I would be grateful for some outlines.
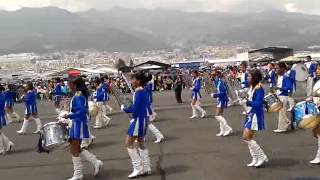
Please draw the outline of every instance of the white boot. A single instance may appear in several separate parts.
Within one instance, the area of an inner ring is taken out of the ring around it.
[[[94,177],[97,177],[101,172],[103,168],[103,164],[104,165],[102,161],[97,159],[96,156],[91,153],[90,152],[86,150],[82,150],[82,153],[81,151],[80,156],[81,158],[86,160],[91,163],[91,164],[94,168]]]
[[[145,150],[139,149],[139,151],[141,158],[143,169],[143,175],[148,175],[152,174],[151,168],[151,164],[150,160],[149,153],[148,149],[143,149]]]
[[[104,122],[105,126],[108,126],[110,124],[111,118],[106,115],[103,115],[104,119],[105,119]]]
[[[320,164],[320,136],[318,136],[318,148],[317,153],[315,157],[312,161],[309,162],[312,164]]]
[[[11,152],[14,146],[13,142],[10,141],[7,136],[3,133],[1,133],[1,135],[3,139],[3,143],[5,147],[5,151],[6,153]]]
[[[4,140],[1,134],[0,139],[0,155],[4,155],[5,153],[5,149]]]
[[[156,142],[155,140],[154,143],[159,143],[164,140],[164,136],[163,135],[156,126],[155,126],[151,123],[149,123],[148,126],[149,129],[156,138]]]
[[[6,113],[6,116],[7,124],[11,124],[13,122],[12,118],[12,114],[8,113]]]
[[[267,156],[265,154],[261,148],[256,142],[257,141],[251,140],[247,142],[250,144],[250,145],[252,149],[253,153],[254,154],[255,154],[257,158],[257,163],[253,166],[258,167],[259,167],[263,165],[264,163],[269,161]]]
[[[252,157],[252,159],[251,163],[247,164],[248,167],[252,167],[256,164],[258,160],[257,161],[258,157],[257,159],[257,154],[254,153],[256,152],[253,152],[251,145],[247,142],[249,141],[244,141],[247,143],[251,157]]]
[[[140,156],[135,148],[131,149],[128,148],[128,153],[131,159],[133,167],[133,172],[127,177],[130,178],[134,178],[139,176],[143,174],[143,168],[141,163],[141,159]]]
[[[218,121],[222,123],[223,131],[224,131],[223,136],[227,136],[231,134],[233,130],[232,129],[228,124],[226,120],[223,116],[216,116],[216,118],[220,120]]]
[[[223,136],[224,132],[224,126],[222,121],[221,123],[221,118],[219,116],[215,116],[216,119],[219,123],[220,128],[220,132],[217,134],[215,135],[218,137]]]
[[[99,110],[98,114],[96,116],[95,126],[92,128],[96,129],[100,129],[103,128],[102,122],[103,124],[102,119],[102,111]]]
[[[22,125],[21,130],[20,130],[16,132],[20,135],[24,135],[26,132],[29,124],[29,120],[24,119],[24,121]]]
[[[36,118],[34,119],[36,124],[36,129],[37,127],[36,131],[32,132],[35,134],[38,134],[40,132],[42,125],[41,120],[38,118]]]
[[[198,118],[198,117],[195,105],[192,105],[191,103],[192,111],[192,117],[191,115],[190,119]]]
[[[74,173],[72,178],[68,179],[69,180],[82,180],[83,178],[83,174],[82,169],[83,171],[83,166],[81,160],[81,158],[79,157],[72,157],[73,164],[74,168]]]
[[[204,118],[206,115],[206,111],[198,104],[196,104],[195,107],[197,110],[201,112],[201,118]]]
[[[60,108],[56,108],[55,110],[57,114],[60,114],[61,113],[61,109]]]

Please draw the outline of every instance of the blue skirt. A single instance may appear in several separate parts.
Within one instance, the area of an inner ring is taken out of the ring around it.
[[[146,132],[148,125],[148,119],[147,117],[143,117],[141,118],[137,117],[136,119],[132,119],[130,122],[130,124],[128,130],[128,136],[133,137],[145,138]]]
[[[85,139],[89,138],[90,134],[89,136],[89,128],[87,122],[79,121],[81,122],[77,121],[72,121],[72,126],[69,130],[69,140],[78,140]]]
[[[228,101],[223,100],[223,101],[218,100],[217,103],[216,107],[219,108],[224,109],[228,107]]]
[[[194,100],[200,100],[201,99],[201,95],[200,92],[196,92],[192,91],[191,99],[192,98]]]
[[[5,115],[1,115],[0,118],[0,127],[3,127],[7,125],[6,122],[6,120]]]
[[[56,103],[60,103],[61,99],[62,101],[63,96],[59,95],[55,95],[57,96],[54,96],[54,102]]]
[[[250,130],[257,131],[264,130],[265,128],[264,122],[264,118],[262,117],[257,116],[257,114],[253,113],[249,113],[246,117],[243,127]]]
[[[26,115],[37,114],[38,112],[37,108],[37,104],[29,104],[31,105],[26,105],[25,114]]]

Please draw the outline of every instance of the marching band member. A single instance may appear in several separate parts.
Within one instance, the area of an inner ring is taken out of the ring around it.
[[[241,88],[245,91],[247,91],[249,87],[248,77],[247,66],[247,62],[243,61],[242,63],[241,61],[240,68],[240,76]],[[243,110],[242,115],[246,115],[246,112],[244,111]]]
[[[14,145],[2,131],[3,131],[3,127],[7,126],[6,125],[6,120],[5,115],[6,117],[5,110],[5,103],[6,99],[4,91],[4,88],[1,84],[0,86],[0,154],[3,155],[11,151],[12,150]]]
[[[36,131],[34,131],[34,135],[35,134],[39,133],[42,126],[41,120],[39,119],[38,115],[37,102],[36,97],[37,99],[37,94],[34,88],[32,83],[28,83],[26,87],[26,91],[27,91],[23,98],[24,100],[26,109],[25,110],[25,116],[23,124],[20,130],[16,132],[20,135],[24,135],[26,132],[30,121],[31,116],[33,117],[37,127]]]
[[[69,133],[70,151],[72,155],[72,159],[74,168],[74,172],[73,176],[70,180],[79,180],[83,179],[83,166],[81,160],[86,160],[91,163],[94,168],[94,176],[97,177],[103,168],[103,162],[97,159],[97,157],[88,151],[84,150],[80,147],[82,139],[89,138],[88,117],[88,99],[89,93],[85,84],[85,81],[81,78],[76,78],[70,82],[70,89],[74,95],[72,98],[70,105],[70,113],[63,115],[63,118],[67,119],[71,119],[72,123]]]
[[[316,64],[312,62],[312,60],[311,56],[307,56],[306,59],[307,62],[305,64],[308,69],[308,72],[309,76],[307,80],[307,97],[311,96],[312,94],[313,83],[315,78],[316,78],[316,74],[317,66]]]
[[[56,80],[56,84],[54,90],[53,89],[54,101],[54,105],[56,109],[55,108],[56,112],[56,113],[60,114],[61,110],[60,108],[61,102],[62,99],[64,94],[62,90],[62,86],[60,78],[57,78]]]
[[[100,81],[103,82],[102,86],[103,86],[105,94],[104,113],[105,111],[104,115],[108,114],[106,113],[106,109],[108,109],[111,113],[113,110],[113,109],[108,103],[109,99],[110,101],[110,97],[109,93],[111,84],[108,76],[106,76]],[[109,122],[106,123],[109,124]],[[108,120],[108,117],[107,118]]]
[[[293,68],[292,70],[292,66],[291,64],[286,66],[288,67],[287,76],[289,77],[290,83],[289,96],[288,94],[289,109],[286,111],[291,111],[294,107],[295,105],[293,96],[295,91],[296,91],[296,72]]]
[[[201,88],[201,80],[199,76],[199,72],[197,70],[193,70],[191,74],[193,78],[192,97],[191,95],[192,99],[191,105],[192,109],[192,116],[189,118],[192,119],[197,118],[198,116],[197,110],[201,112],[201,118],[204,118],[206,116],[206,112],[200,106],[200,102],[201,96],[200,92]]]
[[[133,75],[132,85],[136,88],[133,98],[133,104],[129,107],[125,107],[124,105],[120,105],[122,110],[127,113],[132,113],[132,120],[131,118],[126,141],[126,146],[133,165],[133,172],[127,178],[134,178],[143,175],[147,175],[151,174],[151,167],[149,154],[148,150],[145,146],[144,142],[144,138],[146,134],[146,128],[148,123],[147,110],[149,102],[148,98],[148,94],[145,88],[146,83],[149,81],[148,77],[143,73],[137,73]],[[134,147],[134,141],[138,141],[139,151]]]
[[[263,150],[253,138],[256,131],[260,131],[264,129],[264,107],[263,103],[264,99],[264,90],[260,82],[262,79],[262,75],[260,71],[256,69],[252,69],[249,74],[249,78],[250,88],[248,92],[249,96],[248,100],[243,100],[240,104],[246,104],[248,111],[244,125],[243,138],[245,143],[248,145],[249,151],[252,157],[252,162],[247,165],[249,167],[260,167],[264,163],[269,161]]]
[[[96,90],[94,97],[94,99],[98,107],[99,108],[98,113],[96,116],[96,120],[95,124],[94,129],[99,129],[104,127],[108,125],[110,121],[110,118],[105,115],[103,109],[103,107],[106,102],[106,96],[105,89],[103,85],[99,79],[98,78],[95,82]]]
[[[277,85],[275,89],[277,89],[277,95],[282,103],[283,103],[283,107],[282,108],[279,112],[278,127],[276,130],[274,130],[275,133],[279,133],[286,132],[291,122],[287,116],[286,112],[287,110],[288,99],[289,91],[291,88],[291,81],[289,77],[285,74],[286,70],[286,64],[282,62],[281,62],[276,66],[278,78],[277,81]]]
[[[227,136],[231,134],[232,133],[232,129],[228,124],[226,120],[223,116],[223,113],[224,109],[228,107],[228,103],[227,88],[225,85],[225,84],[222,79],[222,75],[220,71],[216,70],[214,73],[214,84],[217,90],[217,92],[216,93],[212,93],[211,95],[213,98],[217,98],[217,102],[216,109],[215,117],[219,123],[220,127],[220,132],[215,136]]]
[[[271,64],[268,64],[269,72],[268,71],[268,76],[267,76],[269,84],[270,90],[272,90],[272,88],[276,86],[276,78],[275,65],[273,63],[269,63]]]
[[[14,88],[12,84],[8,84],[7,88],[9,89],[5,92],[5,108],[7,116],[9,122],[10,122],[14,121],[12,120],[12,116],[14,116],[19,123],[20,119],[20,116],[15,112],[13,108],[14,106],[16,94],[14,91]]]
[[[148,128],[151,132],[156,138],[157,139],[153,142],[155,143],[159,143],[163,141],[164,140],[164,136],[156,126],[152,123],[150,122],[155,120],[155,116],[156,116],[155,112],[152,107],[153,99],[153,85],[151,81],[149,81],[146,86],[146,89],[148,97],[149,102],[147,108],[148,116],[150,121],[148,125]],[[147,77],[150,79],[152,79],[152,75],[151,74]]]

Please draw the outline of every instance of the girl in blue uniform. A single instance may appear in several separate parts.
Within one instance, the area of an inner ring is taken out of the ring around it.
[[[81,147],[80,147],[82,139],[86,139],[89,138],[88,119],[88,100],[89,92],[86,87],[85,82],[82,78],[78,78],[71,81],[70,84],[70,89],[74,95],[71,100],[70,105],[70,113],[62,116],[67,119],[71,119],[72,123],[69,133],[70,151],[72,155],[72,159],[74,167],[74,173],[73,177],[68,180],[79,180],[83,179],[83,166],[81,161],[82,159],[86,160],[90,162],[94,168],[94,176],[98,176],[101,171],[103,167],[103,162],[97,159],[95,155],[86,150],[81,150]]]
[[[220,71],[216,70],[214,73],[214,83],[213,83],[216,89],[216,93],[212,93],[211,95],[213,98],[217,98],[217,103],[216,108],[215,117],[219,123],[220,127],[220,132],[215,136],[227,136],[231,134],[232,133],[232,129],[228,124],[226,120],[223,116],[223,113],[224,109],[228,107],[228,103],[227,88],[225,84],[222,79],[222,75]]]
[[[109,95],[110,89],[109,84],[110,86],[109,77],[106,75],[105,77],[101,79],[103,90],[104,88],[105,96],[104,104],[103,109],[105,117],[107,115],[106,109],[107,110],[108,108],[109,112],[111,112],[113,111],[113,109],[108,103],[110,99],[110,93]],[[106,121],[107,125],[110,123],[110,120],[107,123]],[[109,119],[107,118],[111,119],[108,117],[105,118]]]
[[[57,78],[56,81],[55,87],[53,91],[54,99],[54,105],[56,109],[56,111],[59,115],[61,111],[60,107],[61,103],[61,99],[62,100],[64,95],[61,82],[60,78]]]
[[[36,131],[34,131],[35,134],[39,133],[42,126],[41,120],[39,119],[38,114],[37,106],[37,102],[36,97],[37,99],[37,93],[35,89],[34,88],[32,83],[28,83],[26,87],[26,93],[23,97],[25,105],[25,116],[23,124],[20,130],[16,132],[20,135],[24,135],[26,133],[30,120],[31,122],[31,117],[33,117],[37,127]]]
[[[13,120],[12,121],[13,115],[19,123],[20,120],[20,116],[15,112],[13,108],[14,108],[15,99],[16,95],[16,92],[14,92],[14,86],[12,84],[8,84],[7,89],[7,91],[5,91],[5,108],[8,120],[8,121],[12,122]]]
[[[159,143],[163,141],[164,140],[164,136],[156,126],[152,123],[151,122],[155,120],[156,115],[155,111],[154,111],[152,106],[153,100],[153,83],[151,82],[152,76],[153,75],[149,74],[148,77],[150,80],[147,84],[145,88],[147,92],[148,99],[149,101],[147,111],[148,111],[147,115],[148,114],[149,121],[151,121],[148,124],[148,128],[151,132],[156,138],[157,139],[153,142],[155,143]]]
[[[273,89],[276,85],[276,78],[275,65],[272,63],[271,63],[268,65],[269,69],[268,76],[267,76],[269,84],[270,90],[274,90]]]
[[[264,152],[254,139],[255,132],[259,131],[264,130],[264,103],[263,105],[264,97],[264,90],[260,82],[262,79],[262,75],[260,71],[256,69],[250,71],[248,78],[250,84],[250,88],[248,93],[249,97],[248,100],[243,100],[240,104],[246,104],[248,111],[244,124],[243,138],[245,143],[248,145],[249,151],[252,157],[252,162],[247,165],[249,167],[260,167],[263,163],[268,161],[268,159]]]
[[[145,89],[146,83],[150,80],[146,74],[140,72],[133,75],[132,84],[135,88],[135,92],[133,96],[133,103],[130,107],[126,107],[123,105],[121,105],[121,108],[124,112],[133,114],[132,116],[128,130],[128,135],[126,139],[126,146],[133,165],[133,172],[127,178],[134,178],[142,175],[146,175],[151,174],[151,168],[149,154],[148,150],[145,146],[144,139],[148,125],[148,119],[147,110],[149,102],[147,90]],[[134,142],[136,141],[138,142],[139,150],[134,147]]]
[[[200,111],[201,115],[201,118],[203,118],[207,115],[206,114],[205,110],[200,107],[200,102],[201,96],[200,92],[201,88],[202,85],[201,80],[199,76],[199,72],[197,70],[193,70],[191,74],[193,78],[193,83],[191,99],[192,98],[191,104],[192,110],[192,116],[189,118],[192,119],[197,118],[198,116],[197,110]]]
[[[105,127],[109,124],[110,120],[110,118],[105,115],[103,109],[104,104],[106,101],[106,95],[105,90],[106,90],[103,85],[98,78],[97,80],[96,78],[95,82],[96,92],[95,90],[94,96],[94,100],[96,103],[98,107],[98,113],[96,116],[96,120],[94,128],[97,129],[99,129]]]
[[[1,84],[0,87],[0,154],[3,155],[11,151],[14,145],[3,132],[3,127],[7,126],[6,125],[5,110],[5,103],[6,99],[4,91],[4,88]]]

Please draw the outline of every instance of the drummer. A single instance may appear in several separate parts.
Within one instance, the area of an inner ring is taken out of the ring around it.
[[[289,105],[289,109],[287,110],[288,112],[292,110],[294,108],[294,104],[295,105],[293,96],[296,90],[296,70],[292,68],[292,64],[287,64],[287,71],[286,75],[289,77],[290,81],[290,88],[288,98]]]
[[[291,122],[287,116],[286,111],[287,109],[288,97],[290,89],[290,78],[285,74],[286,72],[286,64],[282,62],[281,62],[276,65],[276,71],[278,76],[276,89],[277,89],[276,93],[283,105],[282,109],[279,111],[278,128],[273,132],[278,133],[286,132]]]
[[[83,179],[83,169],[82,160],[88,160],[94,168],[94,176],[98,176],[102,170],[103,166],[103,162],[97,159],[95,155],[86,150],[81,149],[80,147],[82,139],[89,138],[88,117],[88,100],[89,92],[85,84],[85,81],[81,78],[76,78],[70,82],[70,88],[72,92],[73,96],[70,104],[70,113],[63,116],[66,119],[72,119],[72,125],[69,133],[70,151],[72,155],[72,159],[74,168],[74,172],[73,176],[70,180],[78,180]]]
[[[307,62],[305,64],[308,69],[308,72],[309,76],[307,80],[307,97],[310,97],[312,93],[313,84],[314,80],[316,77],[316,73],[317,67],[316,63],[313,63],[312,61],[312,57],[310,56],[306,56],[306,60]]]

